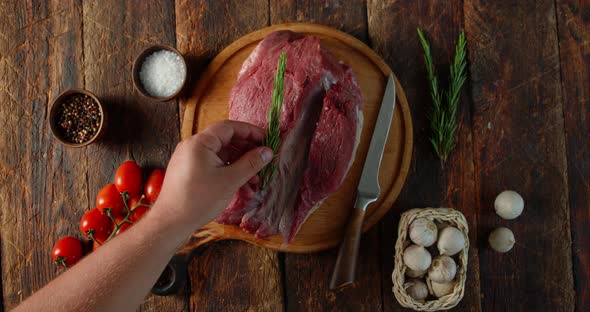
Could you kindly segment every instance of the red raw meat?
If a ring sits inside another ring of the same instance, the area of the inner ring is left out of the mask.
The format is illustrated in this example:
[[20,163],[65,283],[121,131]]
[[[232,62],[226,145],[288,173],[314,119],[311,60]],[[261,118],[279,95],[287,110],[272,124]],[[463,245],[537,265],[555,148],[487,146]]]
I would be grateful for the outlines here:
[[287,31],[277,31],[266,37],[253,51],[243,64],[231,93],[229,115],[230,119],[248,122],[264,128],[268,127],[268,117],[277,62],[282,51],[286,51],[287,61],[284,86],[285,94],[280,117],[281,141],[277,163],[277,172],[265,190],[260,191],[256,185],[244,186],[235,196],[231,203],[217,219],[219,223],[240,225],[243,230],[259,237],[265,237],[280,233],[288,242],[293,238],[305,220],[329,195],[340,187],[349,168],[353,161],[362,126],[362,98],[360,88],[350,67],[338,61],[326,50],[322,48],[318,38]]

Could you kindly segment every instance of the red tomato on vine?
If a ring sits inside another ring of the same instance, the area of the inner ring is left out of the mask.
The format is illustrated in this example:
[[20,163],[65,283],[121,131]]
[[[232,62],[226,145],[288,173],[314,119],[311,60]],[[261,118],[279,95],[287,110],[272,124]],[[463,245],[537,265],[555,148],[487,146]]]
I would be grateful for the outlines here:
[[64,237],[57,241],[54,246],[52,252],[52,257],[55,264],[62,267],[70,267],[77,263],[84,255],[82,242],[77,238],[67,236],[69,237]]
[[154,203],[159,195],[164,179],[165,175],[165,171],[161,169],[154,169],[146,181],[145,189],[144,194],[145,192],[146,197],[150,202]]
[[145,206],[138,206],[131,214],[129,219],[134,223],[138,222],[144,215],[148,212],[149,208]]
[[142,185],[142,173],[141,169],[135,161],[129,160],[122,163],[118,168],[115,174],[114,182],[116,189],[120,192],[127,192],[130,197],[136,196],[141,193]]
[[81,219],[80,224],[80,229],[85,236],[90,239],[92,232],[92,237],[99,242],[102,243],[106,241],[113,231],[114,225],[112,221],[106,214],[102,214],[97,208],[93,208],[85,213]]
[[106,213],[105,209],[109,208],[113,217],[122,216],[125,212],[125,205],[121,193],[117,189],[114,184],[108,184],[100,190],[97,196],[96,201],[96,206],[100,211],[102,213]]
[[121,223],[124,221],[125,217],[119,217],[114,220],[120,225],[120,226],[116,233],[116,235],[118,235],[122,233],[131,227],[133,224],[129,222]]

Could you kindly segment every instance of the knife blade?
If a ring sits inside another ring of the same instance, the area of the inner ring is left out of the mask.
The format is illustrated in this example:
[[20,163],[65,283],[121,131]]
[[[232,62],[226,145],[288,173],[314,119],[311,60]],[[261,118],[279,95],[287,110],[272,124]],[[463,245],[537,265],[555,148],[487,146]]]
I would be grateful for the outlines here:
[[353,283],[355,274],[361,232],[365,213],[369,204],[377,200],[381,191],[378,179],[379,170],[391,124],[395,107],[396,92],[393,74],[390,74],[387,83],[365,161],[358,186],[354,208],[347,227],[345,233],[338,255],[330,284],[330,289],[337,289]]
[[357,190],[357,196],[365,198],[369,200],[375,201],[378,197],[380,193],[380,187],[378,179],[379,170],[386,142],[389,132],[395,107],[395,99],[396,95],[395,84],[393,79],[393,75],[389,75],[387,84],[383,98],[366,158]]

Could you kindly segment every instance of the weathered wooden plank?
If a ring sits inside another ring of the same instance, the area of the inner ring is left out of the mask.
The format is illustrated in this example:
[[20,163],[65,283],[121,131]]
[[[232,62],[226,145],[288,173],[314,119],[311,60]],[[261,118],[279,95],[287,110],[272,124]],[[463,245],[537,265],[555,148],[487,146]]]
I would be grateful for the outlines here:
[[0,121],[2,125],[0,131],[0,170],[0,230],[2,250],[3,305],[8,311],[61,272],[53,265],[50,254],[54,242],[61,236],[76,234],[78,221],[87,205],[88,194],[85,179],[87,164],[85,149],[67,149],[53,139],[46,121],[49,101],[66,88],[83,85],[82,33],[81,2],[74,1],[1,1],[0,13],[3,17],[0,21]]
[[379,230],[376,226],[363,235],[359,252],[356,274],[356,280],[353,285],[341,290],[333,291],[329,289],[329,284],[337,254],[339,249],[333,249],[312,254],[285,254],[284,268],[286,284],[287,311],[378,311],[382,310],[379,249]]
[[[191,283],[191,310],[217,311],[221,310],[236,311],[248,310],[259,311],[279,311],[283,309],[283,296],[278,257],[276,252],[263,249],[241,242],[222,242],[213,244],[194,258],[189,268]],[[241,36],[268,25],[268,1],[197,1],[176,1],[178,49],[188,57],[193,77],[190,88],[195,84],[200,70],[222,49]]]
[[[109,130],[107,136],[101,143],[89,147],[87,151],[89,163],[87,176],[91,203],[98,190],[105,184],[111,181],[117,166],[126,159],[133,158],[143,167],[164,167],[179,138],[178,107],[176,102],[157,103],[144,99],[133,89],[131,69],[135,57],[148,45],[159,43],[175,46],[175,8],[173,2],[163,1],[112,1],[102,1],[84,2],[84,68],[86,88],[96,93],[107,105],[109,116]],[[140,310],[151,311],[183,311],[186,305],[183,297],[161,297],[149,296]]]
[[191,311],[283,311],[283,297],[279,264],[277,253],[239,241],[222,241],[201,248],[206,248],[203,252],[198,251],[189,268],[191,284]]
[[[269,16],[268,1],[260,0],[250,0],[237,2],[233,1],[189,0],[179,0],[176,4],[176,25],[178,49],[188,58],[190,69],[190,80],[185,90],[189,92],[195,87],[201,72],[216,54],[241,36],[269,25]],[[181,119],[184,112],[184,99],[180,100]]]
[[[464,7],[465,23],[468,38],[473,104],[473,122],[476,188],[479,192],[478,238],[484,243],[491,230],[497,226],[507,226],[514,232],[517,243],[509,253],[500,254],[483,245],[479,250],[481,274],[482,306],[493,311],[523,310],[532,311],[570,311],[574,309],[574,299],[567,183],[566,151],[564,137],[563,99],[561,93],[559,57],[555,6],[553,1],[489,1],[467,0]],[[500,219],[493,211],[494,197],[504,189],[512,189],[521,193],[525,201],[525,211],[518,219],[510,221]]]
[[362,0],[342,1],[299,0],[294,1],[284,0],[270,0],[270,18],[271,24],[277,24],[291,22],[299,22],[323,24],[348,33],[362,40],[366,41],[367,35],[367,10],[366,1]]
[[368,1],[369,37],[374,49],[390,64],[404,88],[410,104],[415,134],[413,160],[410,173],[403,191],[390,213],[382,220],[381,231],[382,241],[381,245],[384,311],[397,311],[401,308],[393,295],[391,275],[393,268],[394,245],[397,238],[397,227],[400,213],[411,208],[420,207],[453,207],[461,211],[467,218],[470,229],[470,244],[468,275],[465,296],[456,309],[460,311],[480,311],[477,225],[477,214],[475,180],[472,150],[473,144],[468,96],[463,95],[458,114],[459,126],[457,137],[457,145],[443,169],[429,141],[430,129],[426,116],[432,104],[428,89],[428,83],[423,58],[423,52],[415,29],[420,26],[427,34],[433,51],[433,57],[439,72],[441,82],[445,85],[450,60],[454,52],[454,46],[462,27],[463,9],[460,1]]
[[588,107],[590,96],[590,1],[556,1],[560,59],[561,63],[562,92],[568,163],[570,217],[572,236],[574,282],[576,294],[575,306],[577,311],[584,311],[590,304],[590,205],[590,148],[587,143],[590,130],[590,117]]
[[[378,250],[379,240],[378,230],[374,229],[363,236],[357,272],[357,281],[350,287],[336,292],[329,290],[329,283],[337,253],[337,248],[316,254],[305,255],[285,254],[284,260],[285,288],[287,311],[318,311],[325,310],[346,311],[374,311],[382,309],[380,282],[376,277],[381,275]],[[291,22],[300,22],[324,24],[349,33],[362,40],[367,41],[367,26],[366,3],[360,0],[350,1],[296,1],[270,0],[271,12],[270,17],[272,24],[277,24]]]

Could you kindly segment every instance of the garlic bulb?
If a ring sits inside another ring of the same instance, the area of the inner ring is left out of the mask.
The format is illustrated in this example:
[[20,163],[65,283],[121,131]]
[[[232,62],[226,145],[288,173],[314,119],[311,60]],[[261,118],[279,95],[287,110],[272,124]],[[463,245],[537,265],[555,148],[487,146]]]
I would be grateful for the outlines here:
[[456,282],[452,281],[445,283],[438,283],[428,279],[427,282],[430,293],[438,298],[448,295],[452,293],[454,289],[455,283]]
[[418,271],[410,269],[411,268],[406,268],[405,275],[411,278],[421,278],[425,275],[426,271],[427,270],[422,271]]
[[441,255],[446,255],[451,256],[456,254],[462,250],[465,246],[465,237],[463,233],[455,227],[450,226],[445,228],[441,231],[437,244],[437,247]]
[[448,256],[444,255],[435,257],[433,261],[431,266],[428,271],[428,278],[433,281],[439,283],[444,283],[452,281],[455,277],[457,269],[457,266],[454,260]]
[[507,252],[512,249],[512,248],[515,243],[515,238],[513,232],[509,229],[505,227],[499,227],[490,233],[489,238],[489,243],[492,249],[498,252],[502,253]]
[[423,300],[427,298],[428,294],[428,289],[426,284],[420,280],[416,279],[411,279],[406,282],[403,287],[409,296],[416,300]]
[[523,212],[524,206],[524,201],[520,194],[514,191],[507,190],[500,193],[496,198],[494,204],[495,210],[498,215],[504,219],[510,220],[516,218]]
[[416,244],[421,246],[428,247],[432,245],[436,242],[437,238],[437,229],[436,224],[432,221],[428,219],[424,218],[417,218],[410,224],[409,229],[409,236],[411,241]]
[[409,268],[416,271],[425,271],[430,267],[432,258],[430,254],[424,247],[416,245],[409,245],[405,250],[403,256],[403,260],[405,265]]

